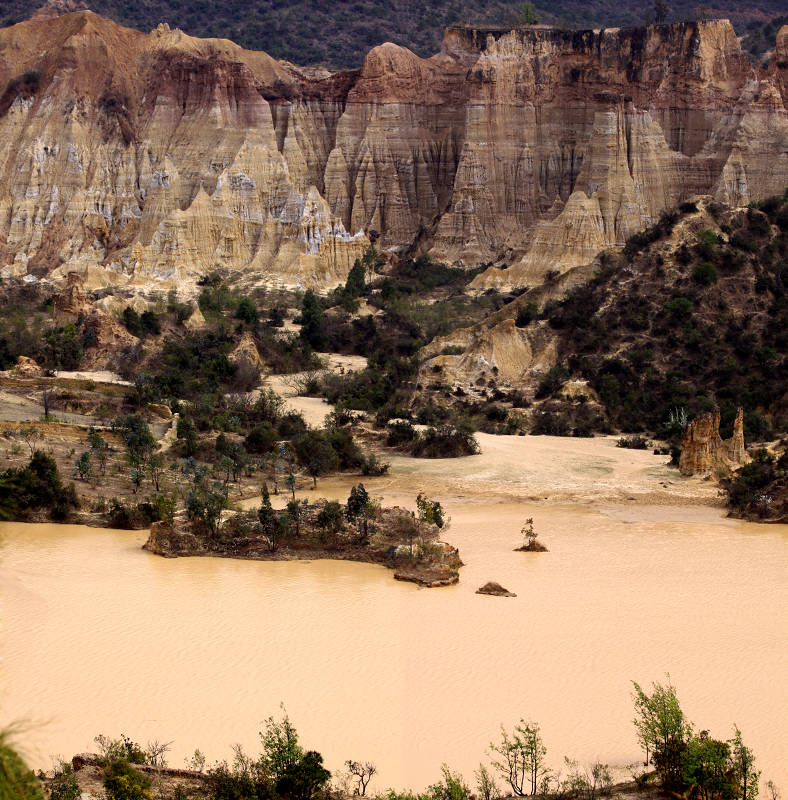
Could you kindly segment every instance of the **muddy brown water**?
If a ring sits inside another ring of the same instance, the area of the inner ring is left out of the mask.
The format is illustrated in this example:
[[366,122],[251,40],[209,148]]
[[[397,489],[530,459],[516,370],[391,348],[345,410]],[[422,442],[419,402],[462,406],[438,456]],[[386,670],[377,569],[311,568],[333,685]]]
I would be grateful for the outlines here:
[[[437,778],[443,761],[470,778],[502,723],[510,727],[521,717],[539,720],[553,765],[560,766],[564,756],[624,765],[640,758],[632,724],[631,681],[661,680],[669,672],[688,715],[700,726],[726,738],[735,721],[756,753],[764,775],[788,790],[788,643],[788,526],[761,526],[723,519],[703,482],[678,484],[671,495],[661,484],[676,479],[649,453],[618,452],[607,439],[582,442],[482,437],[484,455],[460,462],[418,462],[395,458],[390,476],[366,483],[387,501],[412,506],[415,491],[434,485],[452,519],[446,538],[458,546],[466,563],[458,586],[428,591],[394,581],[383,567],[335,561],[264,563],[201,558],[166,560],[139,550],[146,534],[54,525],[0,524],[0,613],[3,617],[0,722],[19,719],[29,723],[20,738],[32,763],[48,768],[51,755],[89,750],[97,733],[174,741],[170,762],[177,766],[197,746],[212,760],[228,757],[235,741],[256,752],[261,721],[285,704],[306,746],[323,751],[329,769],[339,770],[346,758],[375,760],[380,770],[371,788],[422,787]],[[531,515],[550,553],[513,553],[524,520]],[[475,595],[475,589],[493,579],[518,595],[515,599]],[[348,479],[322,481],[317,494],[346,497]]]

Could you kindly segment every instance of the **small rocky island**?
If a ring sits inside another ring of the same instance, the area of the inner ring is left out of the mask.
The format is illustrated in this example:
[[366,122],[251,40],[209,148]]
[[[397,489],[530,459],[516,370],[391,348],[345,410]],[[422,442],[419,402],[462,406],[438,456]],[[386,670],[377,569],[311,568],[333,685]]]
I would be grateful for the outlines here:
[[458,583],[461,563],[458,550],[439,538],[444,525],[441,505],[419,495],[419,515],[399,507],[384,508],[369,496],[362,483],[353,488],[346,504],[322,499],[312,502],[291,498],[284,510],[274,510],[265,486],[258,511],[233,512],[225,521],[206,519],[204,514],[192,514],[184,519],[176,517],[172,522],[154,522],[143,550],[166,557],[191,556],[212,556],[259,560],[299,560],[332,559],[380,564],[394,570],[394,579],[413,582],[428,589]]

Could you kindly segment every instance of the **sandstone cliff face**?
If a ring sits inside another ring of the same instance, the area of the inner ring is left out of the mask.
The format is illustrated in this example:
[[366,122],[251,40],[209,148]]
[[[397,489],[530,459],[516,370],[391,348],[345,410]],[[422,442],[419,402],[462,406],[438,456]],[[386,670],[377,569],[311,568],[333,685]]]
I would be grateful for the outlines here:
[[491,271],[477,278],[477,288],[539,282],[546,271],[588,263],[603,246],[617,245],[684,196],[708,192],[736,205],[783,190],[788,180],[788,120],[782,36],[771,68],[759,72],[745,62],[731,26],[724,20],[592,33],[529,29],[508,32],[449,29],[441,53],[427,60],[390,43],[371,50],[361,70],[341,73],[301,69],[221,40],[197,40],[163,26],[147,35],[120,27],[87,11],[18,24],[0,32],[0,265],[5,275],[46,274],[59,281],[78,268],[89,286],[179,287],[216,266],[247,272],[250,280],[289,285],[333,285],[342,280],[375,231],[383,248],[405,248],[415,240],[440,258],[472,265],[507,253],[517,261],[507,272]]
[[729,469],[733,466],[743,464],[746,456],[744,447],[743,426],[743,411],[740,407],[736,418],[732,437],[725,441],[719,435],[720,415],[719,409],[703,414],[688,424],[682,437],[682,449],[679,466],[682,475],[689,476]]

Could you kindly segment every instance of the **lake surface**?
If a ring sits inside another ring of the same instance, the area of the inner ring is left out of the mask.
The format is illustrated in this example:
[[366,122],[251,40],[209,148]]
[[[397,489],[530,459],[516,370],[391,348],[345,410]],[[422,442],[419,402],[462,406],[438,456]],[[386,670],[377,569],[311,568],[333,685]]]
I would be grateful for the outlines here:
[[[342,562],[268,563],[199,558],[167,560],[139,550],[147,534],[55,525],[0,524],[0,612],[2,619],[0,721],[20,719],[30,724],[20,738],[33,765],[48,768],[51,756],[89,750],[97,733],[174,741],[169,763],[178,766],[198,746],[211,760],[228,757],[235,741],[256,753],[261,722],[284,703],[306,746],[322,751],[330,770],[340,769],[345,759],[372,760],[380,767],[372,791],[391,786],[421,788],[438,777],[443,762],[471,777],[503,723],[509,728],[521,718],[539,720],[552,763],[560,767],[564,756],[624,765],[640,758],[632,723],[631,680],[647,684],[669,673],[688,716],[723,739],[736,721],[757,756],[764,775],[788,790],[788,526],[760,526],[720,518],[721,510],[709,506],[629,504],[605,495],[592,502],[589,486],[577,490],[586,503],[538,505],[515,494],[544,491],[530,483],[509,494],[484,482],[485,462],[480,456],[478,492],[470,493],[469,459],[460,468],[462,494],[440,494],[453,521],[446,538],[458,546],[465,563],[458,586],[429,591],[395,581],[383,567]],[[419,476],[411,459],[395,462],[390,478],[366,482],[389,502],[413,505]],[[649,455],[605,452],[612,481],[623,463],[664,480]],[[515,553],[521,526],[530,515],[550,553]],[[519,595],[515,598],[479,597],[474,590],[492,579]],[[346,497],[348,482],[338,479],[319,486],[319,493]],[[508,438],[505,445],[525,464],[527,441]],[[425,468],[433,481],[444,463],[431,462]],[[504,469],[500,445],[493,451],[497,469]]]

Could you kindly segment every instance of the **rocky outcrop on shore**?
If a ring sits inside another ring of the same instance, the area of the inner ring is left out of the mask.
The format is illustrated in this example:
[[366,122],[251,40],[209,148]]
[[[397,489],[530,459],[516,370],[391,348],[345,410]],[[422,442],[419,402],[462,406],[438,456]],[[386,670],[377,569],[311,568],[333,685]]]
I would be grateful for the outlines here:
[[682,435],[682,450],[679,463],[679,469],[682,475],[687,476],[725,471],[744,463],[746,456],[743,431],[743,410],[739,408],[734,425],[732,438],[726,440],[722,439],[719,432],[721,411],[717,408],[689,422]]
[[258,281],[293,286],[338,284],[375,236],[381,249],[408,247],[416,238],[438,258],[473,265],[506,255],[509,270],[491,269],[477,278],[475,288],[541,283],[547,270],[565,271],[590,261],[601,248],[619,245],[685,196],[705,193],[736,206],[782,191],[788,181],[788,120],[782,33],[773,63],[766,70],[749,65],[727,20],[714,20],[602,31],[447,29],[441,52],[425,60],[392,43],[372,48],[360,69],[342,72],[300,68],[220,39],[195,39],[164,24],[145,35],[83,10],[22,23],[0,31],[0,270],[4,276],[44,276],[59,282],[78,269],[87,287],[186,288],[215,267],[243,271]]

